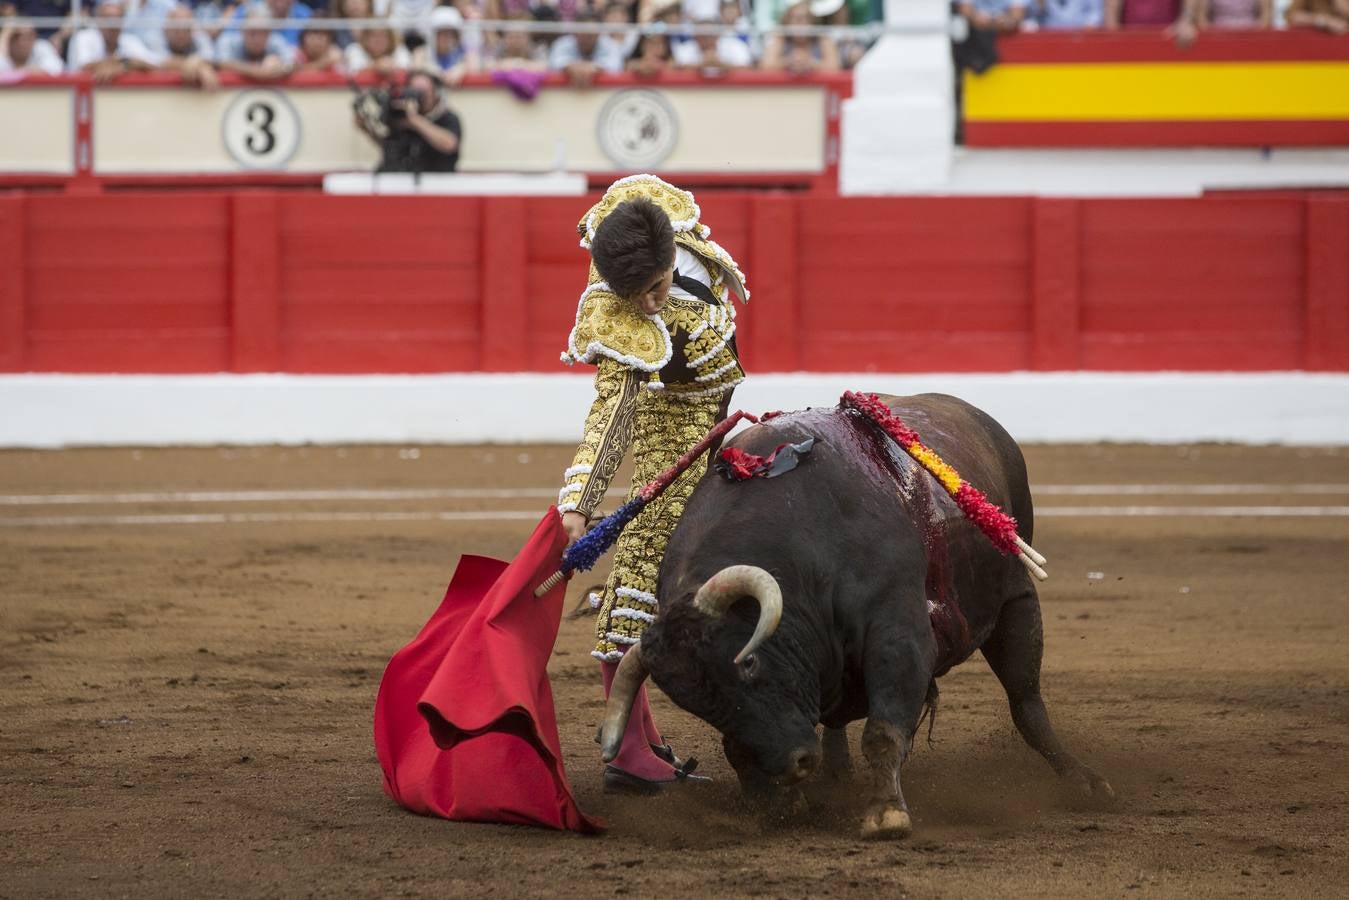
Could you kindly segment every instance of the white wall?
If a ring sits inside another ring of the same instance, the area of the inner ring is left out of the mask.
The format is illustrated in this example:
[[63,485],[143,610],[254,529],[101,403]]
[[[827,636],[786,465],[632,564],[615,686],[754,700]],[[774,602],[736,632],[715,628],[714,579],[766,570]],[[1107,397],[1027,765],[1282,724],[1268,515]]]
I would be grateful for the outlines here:
[[[106,376],[28,375],[0,376],[0,446],[372,443],[570,442],[576,439],[592,394],[586,375],[465,375],[425,376]],[[1009,374],[803,374],[755,375],[737,391],[734,406],[755,413],[833,405],[845,389],[905,394],[935,391],[959,395],[992,413],[1019,440],[1029,442],[1159,442],[1221,441],[1315,445],[1349,444],[1349,376],[1296,373],[1220,374],[1013,373]]]

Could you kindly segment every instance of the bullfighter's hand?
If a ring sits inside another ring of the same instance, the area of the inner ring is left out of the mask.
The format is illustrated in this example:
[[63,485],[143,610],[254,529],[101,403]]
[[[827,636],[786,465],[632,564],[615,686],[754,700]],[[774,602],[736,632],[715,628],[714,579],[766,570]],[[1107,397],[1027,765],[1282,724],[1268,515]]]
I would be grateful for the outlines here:
[[588,529],[589,520],[584,514],[574,511],[570,511],[563,514],[562,519],[562,526],[568,537],[567,546],[569,547],[582,537],[583,537]]

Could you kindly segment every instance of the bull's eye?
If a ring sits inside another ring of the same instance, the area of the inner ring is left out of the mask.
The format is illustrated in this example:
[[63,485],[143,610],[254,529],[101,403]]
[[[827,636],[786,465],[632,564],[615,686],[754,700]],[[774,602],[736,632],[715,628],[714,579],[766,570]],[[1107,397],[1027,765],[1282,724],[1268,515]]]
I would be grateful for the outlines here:
[[742,679],[751,679],[756,678],[761,668],[760,659],[757,654],[752,653],[741,661],[738,667],[739,673]]

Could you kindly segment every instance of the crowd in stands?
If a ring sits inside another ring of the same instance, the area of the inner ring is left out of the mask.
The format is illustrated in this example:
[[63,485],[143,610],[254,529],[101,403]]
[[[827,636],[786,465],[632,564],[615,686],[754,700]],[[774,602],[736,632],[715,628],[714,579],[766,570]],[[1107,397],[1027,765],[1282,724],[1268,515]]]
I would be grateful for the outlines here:
[[1349,0],[958,0],[957,9],[972,27],[1004,33],[1040,29],[1085,30],[1093,29],[1152,28],[1168,29],[1183,41],[1192,40],[1199,31],[1207,29],[1270,29],[1284,26],[1312,28],[1338,34],[1349,31]]
[[[597,74],[628,72],[654,76],[666,71],[759,68],[798,72],[835,71],[852,66],[867,49],[864,39],[850,36],[762,34],[776,25],[858,26],[880,19],[881,0],[733,0],[442,0],[325,0],[115,0],[93,0],[84,7],[85,15],[121,22],[120,27],[72,27],[70,0],[0,0],[0,17],[13,17],[0,28],[0,73],[23,70],[52,74],[86,72],[102,82],[128,71],[177,71],[185,81],[212,88],[220,71],[232,71],[256,80],[275,80],[296,71],[377,72],[430,68],[452,85],[468,74],[512,70],[565,72],[575,82],[587,82]],[[576,29],[553,34],[511,25],[516,22],[576,23]],[[36,28],[28,19],[63,18],[66,26]],[[370,27],[338,28],[340,20],[366,20]],[[688,26],[722,27],[722,33],[698,33]],[[623,30],[585,30],[598,25],[622,26]],[[298,27],[273,25],[280,21],[299,22]]]
[[[511,70],[565,72],[575,83],[586,83],[599,73],[632,72],[649,76],[672,70],[720,71],[750,67],[799,73],[836,71],[852,67],[867,49],[867,36],[843,31],[802,35],[771,31],[778,25],[861,26],[881,19],[882,0],[444,0],[313,0],[94,0],[84,8],[100,19],[120,21],[120,27],[72,27],[70,0],[0,0],[0,72],[87,72],[102,82],[129,71],[173,70],[189,83],[213,88],[220,70],[262,80],[280,79],[296,71],[362,72],[430,69],[453,85],[467,74]],[[1336,33],[1349,32],[1349,0],[956,0],[956,10],[976,31],[996,33],[1033,29],[1088,29],[1151,26],[1171,29],[1183,43],[1207,28],[1307,27]],[[576,23],[575,31],[545,35],[510,23],[544,22]],[[328,20],[374,20],[374,27],[337,28]],[[35,28],[27,18],[65,19],[65,26]],[[584,29],[597,22],[626,29],[603,33]],[[690,26],[725,26],[721,33],[694,32]],[[300,26],[273,27],[284,19]],[[485,28],[483,22],[501,22],[503,27]]]

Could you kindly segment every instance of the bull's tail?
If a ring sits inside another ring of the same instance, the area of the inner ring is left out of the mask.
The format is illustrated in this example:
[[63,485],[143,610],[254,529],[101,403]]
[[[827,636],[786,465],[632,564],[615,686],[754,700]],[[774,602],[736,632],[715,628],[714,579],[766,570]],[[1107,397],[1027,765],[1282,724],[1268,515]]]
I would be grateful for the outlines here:
[[936,679],[930,681],[925,700],[919,719],[915,727],[915,735],[926,719],[928,723],[927,742],[930,748],[934,746],[933,736],[939,703],[939,692]]

